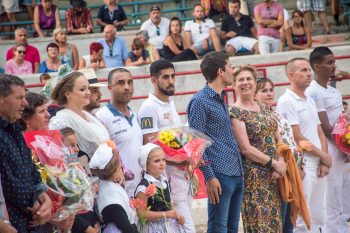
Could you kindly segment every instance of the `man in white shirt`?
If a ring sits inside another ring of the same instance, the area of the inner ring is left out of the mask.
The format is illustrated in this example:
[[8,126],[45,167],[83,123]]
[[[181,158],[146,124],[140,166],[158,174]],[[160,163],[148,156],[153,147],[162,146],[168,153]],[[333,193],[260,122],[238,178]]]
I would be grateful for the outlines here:
[[130,108],[128,105],[133,95],[134,91],[133,78],[130,72],[123,68],[118,68],[111,71],[108,76],[108,89],[111,95],[110,102],[96,113],[97,118],[104,124],[108,131],[111,139],[115,142],[116,146],[120,153],[124,166],[134,174],[134,180],[126,181],[125,185],[125,189],[129,197],[133,197],[137,186],[141,179],[141,168],[138,163],[140,147],[141,148],[143,139],[141,129],[138,123],[136,115]]
[[334,54],[332,52],[328,47],[316,47],[310,54],[310,59],[311,66],[314,71],[315,77],[306,91],[306,95],[312,98],[315,102],[322,128],[327,138],[328,148],[328,152],[332,158],[332,166],[327,177],[326,206],[326,233],[340,233],[349,232],[349,229],[347,225],[347,219],[343,217],[342,193],[343,189],[343,178],[346,171],[345,161],[346,157],[344,153],[340,152],[335,145],[332,133],[334,125],[343,111],[342,97],[339,91],[327,84],[330,79],[335,76],[336,67]]
[[[181,125],[181,121],[176,109],[175,102],[169,98],[175,94],[175,69],[173,64],[166,60],[159,60],[151,64],[150,68],[151,80],[154,87],[154,93],[149,95],[148,99],[144,101],[140,108],[138,115],[138,119],[142,130],[144,144],[151,142],[156,139],[157,133],[161,130],[167,127],[176,127]],[[191,213],[192,196],[190,196],[188,178],[189,178],[187,169],[182,168],[189,164],[183,163],[179,164],[173,162],[167,161],[167,175],[170,182],[171,189],[172,201],[174,202],[176,211],[185,217],[185,224],[183,225],[186,233],[194,233],[195,229],[193,223]]]
[[198,55],[203,55],[208,52],[213,50],[220,51],[220,40],[217,33],[215,23],[210,19],[204,19],[204,10],[202,4],[195,4],[193,8],[193,14],[194,20],[190,20],[186,21],[184,29],[184,37],[187,45],[191,45],[191,49]]
[[165,17],[161,17],[160,7],[156,5],[153,5],[150,10],[150,15],[149,13],[150,18],[144,22],[141,26],[140,30],[145,30],[148,32],[149,38],[149,43],[154,45],[159,51],[160,49],[160,54],[161,54],[163,47],[163,42],[166,37],[168,34],[169,29],[168,29],[170,21],[166,18]]
[[307,228],[302,218],[298,217],[294,233],[305,232],[319,233],[324,231],[321,230],[324,226],[326,180],[322,178],[328,174],[328,170],[331,166],[331,158],[327,153],[328,151],[326,138],[320,124],[315,103],[312,99],[305,96],[305,90],[310,85],[312,78],[311,68],[309,62],[303,58],[295,58],[288,61],[286,68],[286,73],[291,83],[290,89],[287,89],[285,93],[279,99],[277,105],[277,112],[285,117],[292,128],[294,137],[297,143],[303,140],[308,140],[312,145],[312,149],[304,154],[304,168],[305,176],[302,182],[306,201],[309,211],[311,222],[311,230],[307,232]]

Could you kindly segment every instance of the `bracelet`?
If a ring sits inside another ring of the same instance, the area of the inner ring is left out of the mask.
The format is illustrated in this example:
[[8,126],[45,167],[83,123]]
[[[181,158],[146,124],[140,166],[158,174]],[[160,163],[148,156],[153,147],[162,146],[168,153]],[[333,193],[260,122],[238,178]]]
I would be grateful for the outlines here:
[[163,214],[164,219],[166,219],[166,215],[164,211],[162,212]]
[[11,223],[7,220],[0,220],[1,221],[11,226]]
[[272,167],[273,158],[271,157],[269,161],[265,164],[265,167]]

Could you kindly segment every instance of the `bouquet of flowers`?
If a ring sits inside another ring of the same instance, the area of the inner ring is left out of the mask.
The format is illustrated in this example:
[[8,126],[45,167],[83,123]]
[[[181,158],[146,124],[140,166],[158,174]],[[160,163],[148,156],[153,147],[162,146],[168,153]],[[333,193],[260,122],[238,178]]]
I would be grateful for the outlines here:
[[48,190],[47,192],[53,203],[53,220],[61,221],[71,215],[81,213],[92,208],[93,204],[93,194],[90,185],[88,181],[88,177],[79,163],[68,163],[66,159],[72,156],[71,149],[65,146],[62,141],[59,131],[41,130],[27,133],[24,134],[27,144],[32,149],[33,155],[33,159],[41,175],[43,183],[47,186]]
[[203,153],[208,146],[212,145],[212,141],[209,137],[202,133],[192,128],[183,126],[183,127],[170,128],[161,130],[158,134],[157,138],[154,143],[158,145],[162,148],[165,153],[167,161],[170,161],[179,163],[188,161],[189,163],[190,185],[193,185],[194,196],[198,189],[199,182],[194,170],[205,164],[205,162],[202,158]]
[[350,162],[350,115],[349,113],[345,113],[341,115],[340,115],[333,129],[332,133],[334,136],[334,140],[339,150],[343,152],[347,155],[347,158],[345,162]]

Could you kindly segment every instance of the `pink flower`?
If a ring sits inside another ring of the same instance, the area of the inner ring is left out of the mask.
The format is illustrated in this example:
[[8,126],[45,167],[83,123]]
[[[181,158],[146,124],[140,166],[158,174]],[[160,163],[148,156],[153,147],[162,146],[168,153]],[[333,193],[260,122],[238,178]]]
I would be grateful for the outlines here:
[[141,200],[137,198],[134,198],[130,200],[129,203],[132,208],[139,209],[146,209],[147,205],[146,207],[146,203]]

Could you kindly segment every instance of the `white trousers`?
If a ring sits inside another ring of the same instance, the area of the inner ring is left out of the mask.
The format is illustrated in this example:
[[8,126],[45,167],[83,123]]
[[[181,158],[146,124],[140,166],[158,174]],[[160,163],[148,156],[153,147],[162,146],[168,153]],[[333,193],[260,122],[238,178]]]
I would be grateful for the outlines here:
[[280,39],[275,38],[270,36],[260,35],[259,37],[258,35],[259,49],[260,54],[267,54],[272,53],[279,52],[280,48]]
[[[344,173],[346,172],[345,155],[338,150],[335,144],[329,141],[328,142],[328,151],[332,158],[332,166],[328,175],[326,178],[327,180],[326,203],[326,222],[325,233],[349,233],[349,228],[347,224],[347,219],[344,215],[343,206],[343,186],[345,175]],[[345,201],[349,201],[348,193]]]
[[166,169],[167,174],[171,189],[171,198],[175,205],[175,210],[181,215],[185,217],[185,223],[183,227],[186,233],[195,233],[195,228],[193,222],[191,213],[192,201],[192,196],[189,190],[188,172],[181,170],[174,166],[168,165]]
[[304,166],[305,176],[302,182],[305,195],[306,203],[309,211],[311,222],[311,227],[310,231],[308,231],[303,219],[300,217],[297,218],[296,226],[293,232],[296,233],[321,233],[320,229],[324,229],[325,219],[325,203],[326,181],[326,177],[318,178],[317,173],[317,167],[310,167]]

